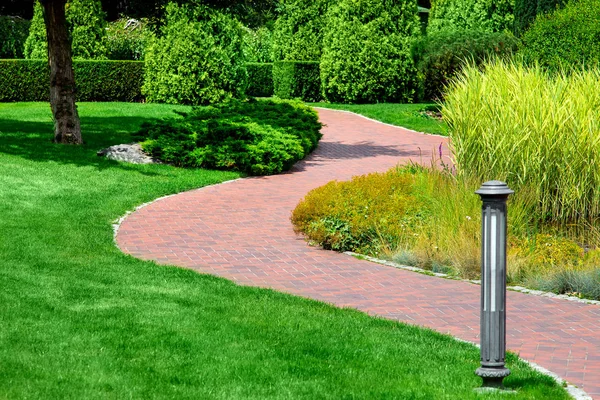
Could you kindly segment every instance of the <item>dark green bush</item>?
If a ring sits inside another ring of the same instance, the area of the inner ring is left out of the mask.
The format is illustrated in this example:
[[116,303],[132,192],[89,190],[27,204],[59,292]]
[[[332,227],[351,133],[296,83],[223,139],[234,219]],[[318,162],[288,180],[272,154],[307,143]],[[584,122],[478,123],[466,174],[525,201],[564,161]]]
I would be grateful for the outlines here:
[[17,58],[24,58],[24,45],[29,33],[31,22],[18,17],[0,16],[0,59]]
[[316,147],[321,136],[320,131],[321,126],[315,111],[299,102],[264,100],[259,101],[255,100],[241,101],[233,99],[227,102],[212,106],[196,108],[182,119],[174,119],[144,124],[136,136],[141,141],[144,150],[160,160],[179,166],[237,170],[254,175],[267,175],[289,170],[295,162],[305,157]]
[[242,28],[239,22],[226,15],[203,6],[189,7],[171,3],[166,7],[166,23],[161,29],[161,37],[151,39],[146,51],[146,78],[143,89],[149,101],[157,102],[189,104],[195,105],[216,103],[228,98],[243,96],[247,82],[247,73],[242,50]]
[[284,99],[289,99],[300,98],[305,101],[314,102],[321,100],[320,74],[319,67],[319,62],[313,61],[278,61],[273,64],[273,83],[275,96]]
[[[143,81],[143,62],[113,61],[94,61],[74,60],[74,68],[78,101],[142,101],[141,88]],[[49,72],[47,60],[0,60],[0,101],[49,101]]]
[[518,50],[519,41],[511,33],[494,33],[478,31],[467,31],[445,30],[430,34],[417,40],[413,43],[412,52],[413,58],[418,71],[421,82],[420,92],[418,97],[422,100],[436,100],[441,98],[445,87],[455,75],[459,72],[466,62],[473,62],[477,65],[481,65],[485,61],[495,56],[506,57],[511,55]]
[[513,12],[515,0],[432,0],[427,32],[432,33],[442,30],[452,29],[463,30],[474,30],[490,32],[500,32],[510,30],[513,28],[514,17]]
[[249,63],[246,65],[248,73],[248,86],[246,90],[246,95],[257,97],[271,97],[273,94],[273,63]]
[[143,60],[146,43],[149,32],[147,30],[147,25],[146,21],[126,18],[124,17],[110,23],[108,25],[106,41],[107,57],[112,60]]
[[[99,0],[70,0],[66,5],[65,9],[72,45],[72,54],[75,59],[106,59],[106,54],[105,40],[106,36],[106,27],[105,14],[102,10],[101,4]],[[26,41],[25,46],[25,57],[31,59],[43,59],[47,58],[47,42],[42,7],[38,1],[35,1],[34,14],[29,36]]]
[[326,14],[330,5],[334,4],[334,0],[283,0],[280,5],[279,17],[275,24],[273,34],[273,61],[283,60],[302,61],[321,60],[323,34],[326,23]]
[[563,7],[565,3],[565,0],[515,0],[514,11],[514,25],[513,30],[516,35],[521,36],[529,27],[533,22],[538,14],[542,14],[550,12]]
[[580,1],[568,3],[565,7],[550,14],[538,16],[532,26],[523,36],[523,45],[522,54],[527,62],[538,62],[543,66],[554,70],[563,68],[567,69],[572,68],[596,66],[600,60],[600,0],[580,0]]
[[394,1],[390,0],[342,0],[330,9],[327,27],[323,42],[323,54],[321,60],[321,74],[322,90],[327,100],[333,102],[352,103],[401,102],[411,101],[414,97],[416,85],[416,73],[410,53],[410,44],[413,37],[420,34],[420,24],[417,14],[417,3],[413,0]]

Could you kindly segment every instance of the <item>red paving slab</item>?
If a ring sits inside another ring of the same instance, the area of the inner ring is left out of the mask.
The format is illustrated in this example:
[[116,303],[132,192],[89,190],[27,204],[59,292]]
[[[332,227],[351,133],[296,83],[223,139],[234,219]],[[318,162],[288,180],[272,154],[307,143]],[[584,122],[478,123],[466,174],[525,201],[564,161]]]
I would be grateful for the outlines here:
[[[303,238],[294,234],[289,218],[291,211],[307,192],[332,180],[347,180],[356,175],[385,170],[410,160],[429,164],[442,143],[444,154],[448,153],[445,139],[437,136],[425,135],[375,122],[353,114],[321,109],[318,114],[325,125],[319,148],[308,158],[296,164],[291,172],[275,176],[248,178],[179,194],[159,200],[136,211],[127,217],[121,225],[116,240],[123,251],[136,257],[161,263],[181,266],[231,279],[239,284],[266,287],[347,307],[351,307],[379,316],[431,328],[473,342],[479,342],[479,285],[432,277],[356,259],[350,256],[308,246]],[[509,292],[507,299],[507,347],[522,357],[547,368],[600,400],[600,306]]]

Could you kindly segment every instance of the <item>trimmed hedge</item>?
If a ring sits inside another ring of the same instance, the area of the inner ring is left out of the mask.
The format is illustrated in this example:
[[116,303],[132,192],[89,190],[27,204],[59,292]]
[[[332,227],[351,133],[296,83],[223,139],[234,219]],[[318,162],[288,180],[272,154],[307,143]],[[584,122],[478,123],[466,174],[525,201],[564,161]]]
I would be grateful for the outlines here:
[[[130,102],[142,100],[141,88],[144,77],[144,63],[132,61],[109,61],[73,60],[77,91],[77,101],[121,101]],[[47,60],[0,60],[0,101],[49,101],[49,72]]]
[[273,81],[273,63],[247,63],[246,66],[248,73],[248,86],[246,90],[246,95],[256,97],[270,97],[274,94]]
[[273,64],[273,79],[274,95],[282,99],[287,99],[300,98],[305,101],[316,102],[321,100],[320,62],[316,61],[278,61]]
[[482,31],[468,30],[464,31],[446,30],[430,34],[415,41],[412,47],[412,54],[421,82],[418,98],[422,100],[437,100],[443,97],[443,92],[448,83],[456,76],[467,62],[472,62],[478,65],[495,56],[508,57],[518,50],[519,40],[508,32],[494,33]]

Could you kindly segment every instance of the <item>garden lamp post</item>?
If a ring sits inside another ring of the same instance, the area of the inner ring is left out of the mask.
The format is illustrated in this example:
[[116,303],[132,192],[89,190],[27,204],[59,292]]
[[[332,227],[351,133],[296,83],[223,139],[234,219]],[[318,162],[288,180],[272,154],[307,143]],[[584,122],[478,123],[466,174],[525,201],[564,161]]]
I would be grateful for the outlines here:
[[506,202],[510,194],[514,193],[504,182],[496,181],[487,181],[475,193],[481,196],[482,204],[482,241],[481,274],[480,342],[481,362],[481,367],[474,372],[483,379],[483,388],[502,388],[502,380],[510,374],[510,370],[505,368],[506,336],[506,317],[505,313],[506,297],[506,257],[507,215]]

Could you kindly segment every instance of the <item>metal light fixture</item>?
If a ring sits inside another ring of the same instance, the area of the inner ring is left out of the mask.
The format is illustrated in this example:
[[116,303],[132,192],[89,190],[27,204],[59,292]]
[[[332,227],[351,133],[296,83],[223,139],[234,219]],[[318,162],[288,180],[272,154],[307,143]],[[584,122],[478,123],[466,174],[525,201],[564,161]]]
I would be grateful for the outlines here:
[[482,244],[481,267],[481,296],[480,337],[481,367],[474,372],[483,378],[483,388],[502,388],[502,380],[511,373],[505,366],[506,340],[506,317],[505,313],[506,299],[506,255],[507,217],[506,203],[508,196],[514,192],[503,181],[487,181],[475,193],[481,196],[482,204]]

